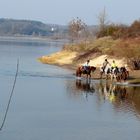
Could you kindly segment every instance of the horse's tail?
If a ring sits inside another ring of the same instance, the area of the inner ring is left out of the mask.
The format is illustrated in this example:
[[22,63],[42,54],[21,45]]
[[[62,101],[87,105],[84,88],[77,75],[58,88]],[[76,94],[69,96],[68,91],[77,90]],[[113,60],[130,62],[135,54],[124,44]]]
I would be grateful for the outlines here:
[[79,66],[76,71],[76,76],[78,77],[80,73],[80,69],[81,70]]

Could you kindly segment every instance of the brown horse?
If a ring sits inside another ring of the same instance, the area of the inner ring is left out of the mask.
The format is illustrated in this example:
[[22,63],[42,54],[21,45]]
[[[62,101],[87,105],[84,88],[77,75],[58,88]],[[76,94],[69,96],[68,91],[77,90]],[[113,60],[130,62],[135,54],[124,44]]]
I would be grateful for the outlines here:
[[119,70],[119,74],[118,72],[116,79],[118,81],[123,81],[127,80],[129,76],[129,72],[125,67],[121,67]]
[[86,70],[85,70],[83,66],[79,66],[76,71],[76,75],[77,77],[81,77],[82,74],[86,74],[88,79],[89,76],[91,79],[91,72],[94,72],[96,69],[96,67],[92,66],[87,67]]

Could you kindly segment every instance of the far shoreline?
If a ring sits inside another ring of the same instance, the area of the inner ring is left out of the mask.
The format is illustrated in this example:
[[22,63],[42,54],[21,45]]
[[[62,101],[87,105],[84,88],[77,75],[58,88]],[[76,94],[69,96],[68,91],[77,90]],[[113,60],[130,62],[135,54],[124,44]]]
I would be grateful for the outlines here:
[[64,39],[59,38],[61,39],[55,39],[51,36],[34,36],[22,35],[24,36],[20,35],[12,35],[14,36],[10,35],[8,36],[0,36],[0,40],[4,40],[8,41],[6,40],[11,41],[21,40],[26,41],[24,40],[31,41],[40,41],[44,42],[51,41],[61,41],[66,42],[67,39],[63,38]]

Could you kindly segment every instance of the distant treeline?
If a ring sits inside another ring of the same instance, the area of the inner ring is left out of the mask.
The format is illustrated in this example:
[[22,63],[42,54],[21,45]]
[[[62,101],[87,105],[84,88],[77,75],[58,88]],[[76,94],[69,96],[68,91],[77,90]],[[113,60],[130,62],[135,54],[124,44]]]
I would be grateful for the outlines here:
[[18,35],[25,36],[53,36],[60,33],[61,34],[63,34],[67,32],[67,28],[68,27],[54,24],[45,24],[39,21],[25,20],[6,19],[1,18],[0,21],[0,36],[9,36],[13,35],[18,36]]

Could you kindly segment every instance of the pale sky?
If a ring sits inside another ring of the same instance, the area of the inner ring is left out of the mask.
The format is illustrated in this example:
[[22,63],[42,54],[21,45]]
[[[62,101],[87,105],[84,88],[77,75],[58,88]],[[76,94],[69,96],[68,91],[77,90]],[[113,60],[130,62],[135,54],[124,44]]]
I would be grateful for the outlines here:
[[70,21],[74,18],[78,17],[87,24],[90,25],[94,25],[98,23],[98,15],[103,11],[104,7],[105,7],[107,15],[107,20],[111,22],[116,23],[130,24],[135,20],[136,20],[140,19],[140,0],[0,0],[0,18],[24,19],[27,20],[35,20],[40,21],[44,23],[52,23],[56,24],[67,25],[69,21]]

